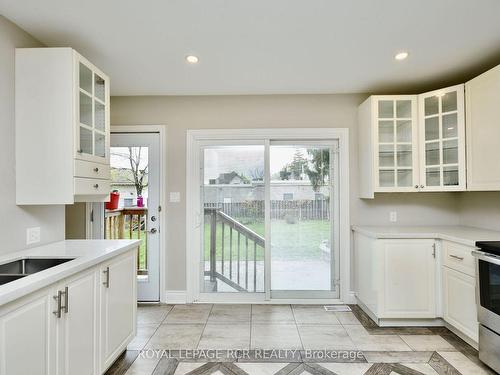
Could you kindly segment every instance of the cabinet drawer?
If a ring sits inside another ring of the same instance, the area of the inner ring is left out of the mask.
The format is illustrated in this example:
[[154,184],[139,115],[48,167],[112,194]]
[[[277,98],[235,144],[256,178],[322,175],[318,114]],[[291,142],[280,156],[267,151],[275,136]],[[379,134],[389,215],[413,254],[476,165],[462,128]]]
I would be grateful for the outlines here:
[[102,164],[90,162],[79,160],[75,160],[75,164],[74,175],[76,177],[88,178],[97,179],[110,179],[110,170],[109,165]]
[[447,241],[443,241],[443,258],[444,265],[452,269],[462,272],[471,276],[475,278],[475,263],[474,258],[470,252],[474,249],[457,243]]
[[82,178],[74,178],[75,195],[105,195],[109,194],[111,188],[109,180],[105,180]]

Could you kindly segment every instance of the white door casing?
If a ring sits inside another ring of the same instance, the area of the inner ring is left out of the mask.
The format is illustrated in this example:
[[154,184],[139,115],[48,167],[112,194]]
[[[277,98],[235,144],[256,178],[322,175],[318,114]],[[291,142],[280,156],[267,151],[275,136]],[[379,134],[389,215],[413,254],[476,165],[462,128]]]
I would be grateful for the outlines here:
[[[281,139],[306,141],[323,140],[339,140],[339,244],[340,258],[339,262],[340,274],[340,300],[347,302],[351,301],[349,293],[350,254],[349,205],[349,176],[348,129],[342,128],[298,128],[296,129],[239,129],[187,130],[187,150],[186,203],[187,207],[186,218],[186,246],[187,302],[209,301],[216,302],[271,302],[269,293],[259,294],[245,293],[238,296],[238,300],[232,295],[217,295],[213,296],[200,294],[200,276],[199,267],[195,266],[201,264],[200,253],[202,241],[200,226],[201,204],[200,183],[200,142],[241,140],[239,141],[260,140],[268,146],[270,140],[277,140]],[[272,300],[273,303],[302,302],[319,303],[319,299],[308,300],[297,298],[289,299]],[[269,252],[266,248],[266,258],[269,258]],[[335,302],[332,298],[324,301]]]

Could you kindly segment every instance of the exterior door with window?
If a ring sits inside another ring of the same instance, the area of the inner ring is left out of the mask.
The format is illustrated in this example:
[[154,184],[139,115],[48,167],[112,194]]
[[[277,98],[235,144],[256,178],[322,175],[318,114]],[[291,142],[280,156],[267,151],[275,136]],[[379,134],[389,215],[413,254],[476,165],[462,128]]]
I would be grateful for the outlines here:
[[159,133],[120,133],[112,132],[111,137],[110,159],[111,169],[111,184],[117,203],[116,207],[108,206],[105,212],[105,237],[111,239],[139,239],[141,243],[139,250],[137,266],[137,280],[138,284],[137,293],[139,301],[160,301],[160,233],[161,226],[159,214],[160,194],[160,138]]

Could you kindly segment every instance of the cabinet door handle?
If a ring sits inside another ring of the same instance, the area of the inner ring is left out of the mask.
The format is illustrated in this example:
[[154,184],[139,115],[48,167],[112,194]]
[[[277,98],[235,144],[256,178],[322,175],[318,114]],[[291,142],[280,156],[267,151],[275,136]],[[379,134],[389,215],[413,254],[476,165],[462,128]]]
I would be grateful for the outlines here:
[[433,247],[433,254],[432,252],[433,258],[436,258],[436,245],[434,242]]
[[111,287],[110,286],[110,282],[109,267],[105,267],[107,268],[102,272],[106,275],[105,278],[105,282],[104,280],[103,285],[107,288]]
[[57,304],[56,311],[53,311],[53,313],[57,318],[61,318],[62,300],[62,291],[58,291],[56,296],[53,296],[53,297],[57,302]]
[[455,259],[462,261],[464,260],[464,257],[461,257],[456,255],[450,254],[449,256]]
[[98,190],[99,186],[98,184],[94,184],[93,186],[96,190],[97,188]]
[[64,312],[67,314],[69,311],[69,299],[68,286],[66,286],[64,292],[61,293],[64,294],[64,304],[63,309],[64,307]]

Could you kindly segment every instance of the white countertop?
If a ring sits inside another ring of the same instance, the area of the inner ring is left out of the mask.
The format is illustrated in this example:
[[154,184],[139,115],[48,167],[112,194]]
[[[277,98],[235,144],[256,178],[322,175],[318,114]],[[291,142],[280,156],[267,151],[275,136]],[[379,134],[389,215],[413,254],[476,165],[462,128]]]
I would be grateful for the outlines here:
[[2,264],[28,257],[41,258],[77,258],[75,259],[48,269],[38,272],[0,286],[0,306],[40,289],[78,272],[98,264],[123,253],[138,246],[140,242],[139,240],[67,240],[25,250],[12,252],[7,253],[0,255],[0,264]]
[[465,226],[362,226],[354,225],[352,230],[374,238],[386,239],[409,238],[420,238],[439,239],[451,241],[474,247],[477,241],[500,241],[500,232]]

